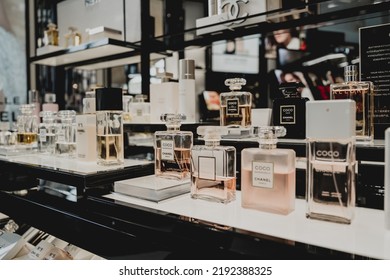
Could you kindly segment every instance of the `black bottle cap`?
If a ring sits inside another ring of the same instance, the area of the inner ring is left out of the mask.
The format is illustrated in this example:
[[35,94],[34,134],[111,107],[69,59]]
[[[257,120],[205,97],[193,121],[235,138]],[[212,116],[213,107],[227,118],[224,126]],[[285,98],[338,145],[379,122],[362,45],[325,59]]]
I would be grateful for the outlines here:
[[95,90],[96,96],[96,111],[110,111],[112,110],[117,111],[121,111],[123,110],[122,97],[122,89],[120,88],[98,88]]
[[301,94],[300,89],[306,86],[301,82],[285,82],[287,83],[282,83],[280,84],[279,89],[285,97],[300,97]]

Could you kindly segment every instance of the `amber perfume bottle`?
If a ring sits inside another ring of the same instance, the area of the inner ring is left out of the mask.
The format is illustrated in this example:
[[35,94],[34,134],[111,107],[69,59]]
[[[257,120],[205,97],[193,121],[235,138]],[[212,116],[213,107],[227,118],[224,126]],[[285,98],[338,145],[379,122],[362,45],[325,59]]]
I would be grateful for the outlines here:
[[37,149],[38,145],[38,127],[39,121],[38,117],[33,114],[35,106],[34,104],[23,104],[19,106],[20,112],[17,118],[17,145],[19,149],[29,149],[27,150]]
[[356,167],[355,150],[355,112],[356,114],[355,102],[351,100],[329,100],[325,101],[311,101],[307,102],[307,163],[306,196],[307,204],[306,217],[314,219],[324,220],[333,222],[349,224],[353,220],[355,201],[355,171]]
[[232,146],[220,146],[220,140],[222,135],[226,135],[228,131],[226,127],[216,126],[199,126],[197,129],[197,134],[202,137],[205,142],[205,145],[196,145],[192,148],[191,161],[191,172],[192,176],[191,191],[191,197],[196,198],[225,203],[235,200],[236,194],[236,149]]
[[295,151],[290,149],[282,149],[276,148],[277,138],[285,135],[286,131],[284,127],[271,127],[267,126],[258,128],[258,132],[260,148],[247,148],[242,150],[241,155],[241,183],[242,207],[248,208],[285,215],[293,211],[295,207]]
[[234,78],[232,79],[228,79],[224,82],[227,87],[228,85],[231,92],[225,92],[221,93],[220,98],[221,107],[220,108],[220,126],[228,126],[251,127],[251,117],[252,95],[250,92],[246,92],[240,91],[242,87],[246,84],[246,80],[242,78]]
[[185,121],[185,116],[181,114],[164,114],[160,117],[162,121],[166,122],[167,131],[159,131],[155,132],[155,138],[154,142],[155,150],[155,175],[159,177],[182,180],[183,179],[189,179],[191,174],[190,159],[191,161],[191,152],[193,141],[193,136],[192,132],[186,131],[180,131],[181,121]]
[[296,139],[303,139],[306,137],[305,128],[306,127],[305,120],[306,118],[305,113],[306,107],[306,103],[309,99],[301,97],[301,89],[305,86],[300,82],[291,82],[287,83],[282,83],[279,88],[282,92],[285,98],[278,98],[274,100],[273,105],[273,124],[276,126],[284,126],[286,129],[286,134],[285,138]]
[[331,99],[350,99],[356,101],[356,141],[368,142],[373,141],[374,135],[373,115],[374,111],[374,86],[372,82],[364,81],[358,81],[358,73],[357,66],[353,65],[344,67],[344,78],[345,82],[341,83],[331,84],[330,91]]

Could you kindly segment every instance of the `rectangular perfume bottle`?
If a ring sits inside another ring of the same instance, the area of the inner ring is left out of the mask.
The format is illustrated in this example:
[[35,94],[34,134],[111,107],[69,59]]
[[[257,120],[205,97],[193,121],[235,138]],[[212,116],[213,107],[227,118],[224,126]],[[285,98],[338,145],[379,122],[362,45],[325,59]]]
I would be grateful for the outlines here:
[[193,136],[192,132],[179,130],[181,121],[186,118],[180,114],[166,114],[162,116],[162,120],[166,121],[167,131],[159,131],[155,132],[155,175],[159,177],[182,180],[183,179],[189,179],[191,172],[190,162],[191,158],[191,152],[193,140]]
[[372,141],[374,137],[374,126],[373,122],[374,104],[374,86],[372,82],[358,81],[357,74],[357,66],[353,65],[351,66],[346,66],[344,72],[345,82],[341,83],[331,84],[330,91],[331,99],[350,99],[355,101],[356,105],[356,111],[355,115],[356,121],[356,141]]
[[236,149],[231,146],[220,146],[220,139],[222,130],[224,130],[223,134],[227,134],[227,129],[224,127],[200,126],[198,129],[198,135],[204,135],[203,139],[205,140],[205,145],[197,145],[192,148],[191,159],[191,198],[208,200],[217,202],[226,203],[235,200],[236,194]]
[[309,101],[307,104],[307,171],[306,186],[307,192],[306,196],[307,204],[307,209],[306,216],[310,218],[340,223],[350,224],[353,220],[355,201],[355,170],[356,166],[355,151],[355,102],[351,100],[333,100],[329,101]]
[[280,214],[288,214],[295,209],[295,191],[296,187],[295,172],[295,151],[290,149],[276,149],[276,136],[283,136],[286,130],[282,127],[275,127],[273,132],[265,132],[269,127],[259,128],[260,144],[260,148],[247,148],[242,150],[241,155],[241,185],[242,207]]

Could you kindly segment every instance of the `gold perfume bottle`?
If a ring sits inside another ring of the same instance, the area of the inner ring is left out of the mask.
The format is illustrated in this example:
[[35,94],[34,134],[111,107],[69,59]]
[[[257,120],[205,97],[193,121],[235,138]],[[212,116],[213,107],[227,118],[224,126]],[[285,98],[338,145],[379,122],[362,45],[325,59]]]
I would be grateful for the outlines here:
[[44,31],[44,37],[43,41],[44,45],[58,46],[59,45],[58,30],[55,23],[49,23],[47,26],[47,30]]

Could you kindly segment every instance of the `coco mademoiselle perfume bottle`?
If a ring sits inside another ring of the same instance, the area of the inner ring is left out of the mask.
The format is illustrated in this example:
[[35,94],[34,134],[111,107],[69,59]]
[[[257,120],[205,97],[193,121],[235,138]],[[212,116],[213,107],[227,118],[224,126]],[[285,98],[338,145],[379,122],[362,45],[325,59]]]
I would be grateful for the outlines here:
[[185,120],[185,116],[181,114],[164,114],[160,116],[162,121],[166,122],[167,131],[159,131],[155,132],[155,138],[154,142],[155,150],[155,175],[159,177],[182,180],[183,179],[189,179],[191,174],[190,159],[191,161],[191,152],[193,141],[193,136],[192,132],[186,131],[180,131],[181,121]]
[[282,91],[284,98],[278,98],[274,100],[273,105],[273,124],[276,126],[284,126],[286,129],[286,134],[285,138],[296,139],[305,139],[305,129],[306,125],[305,124],[306,116],[305,112],[306,108],[306,102],[310,99],[301,97],[301,89],[305,86],[300,82],[291,82],[287,83],[282,83],[279,88]]
[[252,94],[249,92],[240,91],[242,87],[246,84],[246,80],[242,78],[234,78],[225,80],[225,85],[229,86],[230,92],[225,92],[221,93],[220,98],[220,126],[234,126],[247,127],[251,126],[251,114],[252,98]]
[[345,82],[341,83],[331,84],[330,89],[330,93],[331,99],[350,99],[356,101],[356,141],[372,141],[374,137],[374,126],[373,122],[374,106],[374,86],[372,82],[358,80],[358,73],[357,66],[353,65],[349,65],[344,68],[344,78]]
[[277,138],[285,135],[286,131],[285,127],[279,127],[265,126],[263,127],[258,127],[258,133],[260,148],[247,148],[242,150],[241,155],[241,187],[242,207],[280,214],[287,214],[291,212],[295,209],[295,191],[296,187],[295,172],[295,151],[290,149],[282,149],[276,148]]
[[225,203],[235,200],[236,194],[236,149],[232,146],[220,146],[221,135],[225,135],[229,132],[226,127],[216,126],[199,126],[197,129],[197,134],[204,137],[205,145],[196,145],[192,148],[191,159],[191,197]]
[[306,110],[307,118],[307,161],[306,196],[307,204],[306,217],[311,218],[341,223],[350,224],[353,217],[355,202],[355,170],[356,166],[355,151],[355,129],[356,103],[352,100],[342,100],[308,101]]

